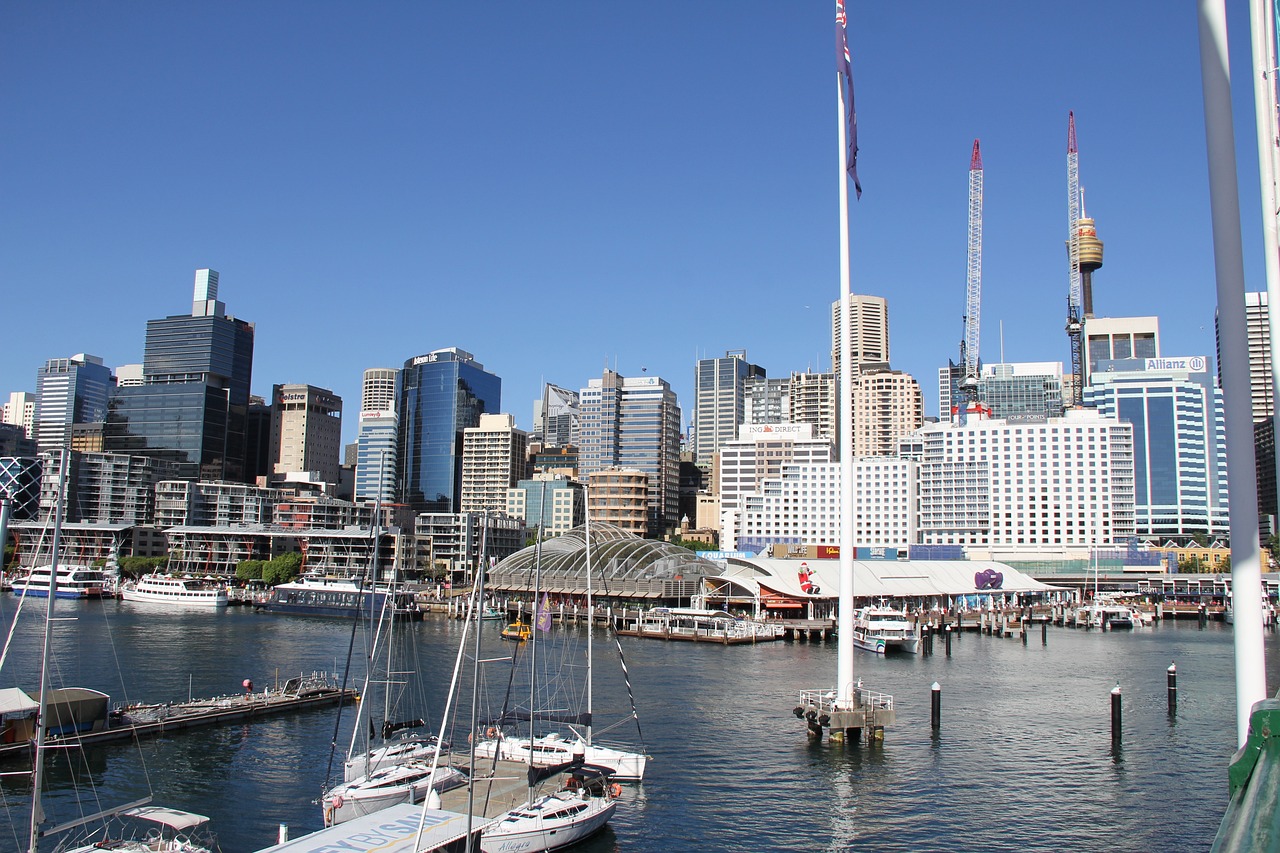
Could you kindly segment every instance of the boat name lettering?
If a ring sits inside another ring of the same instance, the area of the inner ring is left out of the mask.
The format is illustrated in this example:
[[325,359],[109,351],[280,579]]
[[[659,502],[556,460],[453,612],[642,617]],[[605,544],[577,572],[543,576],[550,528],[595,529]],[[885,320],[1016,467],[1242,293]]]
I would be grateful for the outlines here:
[[[344,840],[331,842],[309,850],[308,853],[342,853],[342,851],[353,851],[357,853],[374,849],[388,842],[416,833],[420,822],[418,816],[380,825],[376,828],[353,835]],[[424,827],[432,827],[452,818],[448,815],[428,815],[422,819]]]

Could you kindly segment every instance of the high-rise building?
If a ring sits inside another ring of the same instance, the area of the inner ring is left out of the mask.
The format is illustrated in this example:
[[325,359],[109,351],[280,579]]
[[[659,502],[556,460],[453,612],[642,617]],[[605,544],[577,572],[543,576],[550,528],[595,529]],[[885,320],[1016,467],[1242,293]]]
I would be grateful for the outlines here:
[[744,424],[782,424],[791,422],[790,389],[791,377],[773,378],[759,376],[747,378],[744,387]]
[[[589,380],[589,385],[580,392],[582,417],[579,474],[584,477],[605,469],[620,468],[636,470],[645,473],[648,491],[648,534],[655,538],[679,523],[679,478],[681,412],[674,393],[666,381],[656,376],[626,377],[607,369],[601,378]],[[588,506],[594,506],[595,496],[589,497]]]
[[11,392],[8,401],[3,407],[3,422],[21,427],[24,433],[24,438],[35,439],[35,415],[36,395],[28,392]]
[[1221,536],[1229,535],[1225,427],[1223,399],[1204,356],[1099,361],[1085,390],[1084,405],[1096,407],[1100,414],[1133,425],[1134,534],[1163,542],[1173,539],[1184,544],[1196,535]]
[[415,512],[450,513],[458,511],[461,493],[462,430],[479,425],[480,414],[498,414],[501,406],[501,378],[489,372],[469,353],[457,348],[445,348],[409,359],[403,367],[399,412],[398,470],[402,491],[400,501],[412,507]]
[[[882,297],[862,295],[850,295],[849,312],[852,366],[856,374],[865,364],[889,364],[889,332],[887,312],[887,300]],[[831,311],[832,321],[832,372],[838,375],[840,371],[842,346],[840,338],[840,300],[832,303]]]
[[766,479],[780,477],[784,467],[791,465],[805,465],[832,462],[833,446],[830,437],[816,438],[813,424],[749,424],[741,426],[737,440],[722,445],[719,454],[718,477],[721,542],[732,542],[739,536],[742,513],[746,496],[758,492]]
[[638,470],[613,466],[591,472],[586,478],[588,483],[587,514],[592,522],[612,525],[638,536],[644,536],[652,530],[651,517],[651,497],[653,493],[647,473]]
[[578,393],[548,383],[544,385],[543,397],[534,403],[532,440],[541,442],[544,448],[559,448],[577,444],[580,420],[580,402]]
[[274,474],[309,471],[317,472],[322,482],[336,484],[339,479],[342,406],[342,400],[331,391],[304,384],[273,385],[272,421],[272,453]]
[[1038,362],[1034,363],[1015,363],[985,364],[979,377],[978,398],[992,417],[1014,420],[1041,419],[1061,416],[1064,407],[1063,366],[1062,362]]
[[896,457],[864,457],[853,461],[853,511],[841,514],[841,466],[837,463],[795,463],[784,465],[779,473],[764,480],[758,490],[743,497],[741,516],[732,538],[721,537],[721,547],[727,549],[754,549],[768,543],[838,545],[842,540],[842,525],[846,517],[854,526],[853,536],[859,550],[865,547],[905,548],[914,542],[916,462]]
[[393,368],[369,368],[364,371],[362,385],[361,412],[382,411],[380,412],[394,411],[398,405],[400,370]]
[[460,512],[501,513],[506,511],[508,490],[526,476],[528,433],[516,428],[514,417],[509,414],[481,414],[478,425],[463,429]]
[[868,367],[854,379],[852,390],[853,412],[852,451],[854,458],[866,456],[889,456],[896,453],[899,439],[920,427],[923,422],[923,396],[918,382],[909,374],[884,368]]
[[1133,425],[1082,407],[1035,424],[972,416],[964,423],[928,423],[900,443],[900,456],[918,460],[917,544],[1074,547],[1109,545],[1134,534],[1134,461]]
[[1160,356],[1159,327],[1158,318],[1154,316],[1113,318],[1091,317],[1086,319],[1082,330],[1084,349],[1084,381],[1086,388],[1097,363],[1104,360],[1118,360],[1134,358],[1154,358]]
[[523,519],[528,530],[536,530],[541,526],[544,538],[552,538],[563,534],[584,523],[586,516],[583,485],[560,475],[542,474],[529,479],[522,479],[507,491],[506,514],[513,518]]
[[792,373],[789,384],[791,423],[812,423],[815,428],[815,436],[822,438],[834,438],[835,432],[836,391],[835,375],[831,373]]
[[767,376],[764,369],[747,362],[745,350],[726,351],[725,357],[701,359],[696,362],[695,379],[696,395],[694,417],[695,431],[694,450],[696,463],[700,466],[709,466],[716,451],[723,443],[734,440],[745,416],[745,385],[749,378]]
[[41,452],[70,447],[71,424],[102,422],[105,416],[112,382],[110,369],[105,366],[101,358],[85,354],[78,354],[68,358],[49,359],[37,372],[37,393],[33,412],[35,437]]
[[[1268,292],[1245,292],[1246,327],[1249,367],[1252,414],[1254,423],[1272,418],[1274,413],[1271,339],[1269,319]],[[1221,347],[1217,316],[1215,311],[1215,337],[1218,362],[1218,384],[1222,385],[1221,366]]]
[[118,388],[109,403],[105,433],[105,449],[175,461],[182,479],[245,481],[247,477],[247,427],[254,340],[254,325],[226,314],[224,304],[217,300],[218,272],[206,269],[196,271],[192,313],[147,321],[142,385]]

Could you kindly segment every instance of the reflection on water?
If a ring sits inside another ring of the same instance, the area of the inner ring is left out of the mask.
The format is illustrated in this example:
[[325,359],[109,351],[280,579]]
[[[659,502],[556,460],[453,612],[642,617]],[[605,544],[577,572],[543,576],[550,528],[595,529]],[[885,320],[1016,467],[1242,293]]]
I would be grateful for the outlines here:
[[[1047,645],[967,635],[953,642],[953,655],[882,657],[858,653],[855,666],[868,687],[895,695],[899,720],[881,744],[810,743],[792,712],[800,689],[827,687],[835,677],[836,645],[782,642],[735,647],[624,639],[647,751],[654,756],[644,786],[628,787],[609,830],[578,849],[585,851],[752,850],[1080,849],[1203,850],[1216,830],[1226,799],[1225,771],[1235,739],[1231,636],[1223,625],[1170,624],[1116,635],[1051,628]],[[334,737],[335,709],[321,710],[77,752],[76,781],[90,782],[99,800],[117,804],[156,791],[157,802],[212,815],[227,853],[266,847],[284,822],[295,837],[322,825],[317,805]],[[111,602],[69,604],[78,622],[59,625],[54,669],[61,683],[104,690],[120,701],[159,701],[237,692],[245,677],[262,686],[301,672],[342,666],[352,636],[350,623],[230,610],[222,614],[154,614]],[[412,626],[426,698],[439,716],[462,629],[459,622],[430,618]],[[38,630],[23,624],[0,685],[35,689]],[[620,670],[599,644],[596,701],[599,717],[625,715],[627,701]],[[50,814],[55,820],[75,816],[71,769],[50,772]],[[27,782],[8,778],[0,786],[9,819],[22,826]],[[1118,751],[1111,745],[1109,695],[1117,680],[1123,688],[1124,731]],[[1165,670],[1172,659],[1178,664],[1178,707],[1172,718],[1167,711]],[[930,728],[930,684],[942,684],[942,728]],[[336,741],[345,750],[353,714],[348,709]],[[355,658],[367,654],[367,639],[357,632]],[[13,598],[0,599],[6,630]],[[1278,655],[1267,669],[1274,686]]]

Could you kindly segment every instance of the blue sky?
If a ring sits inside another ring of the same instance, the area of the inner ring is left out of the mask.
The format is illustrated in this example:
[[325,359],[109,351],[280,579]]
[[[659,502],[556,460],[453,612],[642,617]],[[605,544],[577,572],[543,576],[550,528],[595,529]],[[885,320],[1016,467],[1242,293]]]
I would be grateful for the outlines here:
[[[328,386],[345,398],[344,438],[353,440],[361,372],[446,346],[463,347],[503,380],[503,406],[526,429],[543,380],[576,389],[608,367],[667,378],[691,419],[694,360],[742,348],[772,376],[829,365],[831,303],[839,294],[833,3],[654,1],[625,5],[551,0],[539,3],[8,3],[0,7],[0,258],[0,392],[35,389],[35,370],[48,358],[89,351],[112,365],[141,361],[146,319],[189,312],[194,269],[217,268],[228,312],[257,324],[254,391],[266,395],[277,381]],[[921,381],[929,415],[937,412],[936,370],[958,355],[964,305],[968,159],[973,138],[981,138],[985,169],[982,359],[1016,361],[1069,360],[1063,325],[1067,285],[1065,143],[1068,109],[1077,114],[1081,181],[1107,255],[1093,282],[1097,315],[1159,315],[1165,355],[1213,354],[1214,285],[1195,4],[849,2],[849,28],[857,90],[863,196],[852,208],[853,290],[889,299],[892,365]],[[1264,290],[1246,4],[1232,3],[1230,26],[1248,289]]]

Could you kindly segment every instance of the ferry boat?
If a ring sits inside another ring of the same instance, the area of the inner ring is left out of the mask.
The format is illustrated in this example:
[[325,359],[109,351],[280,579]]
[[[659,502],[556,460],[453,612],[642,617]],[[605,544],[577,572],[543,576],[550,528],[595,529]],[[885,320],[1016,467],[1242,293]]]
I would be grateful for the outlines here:
[[[268,611],[287,614],[352,618],[362,613],[367,615],[380,613],[391,593],[390,588],[385,586],[366,587],[360,577],[336,578],[305,574],[297,580],[275,586],[270,595],[259,607]],[[418,621],[424,616],[412,594],[406,591],[397,591],[393,602],[396,617]]]
[[749,643],[781,639],[785,630],[783,625],[741,618],[726,611],[713,609],[656,607],[642,613],[633,621],[624,619],[615,629],[618,635],[692,641],[721,642],[726,644]]
[[[59,565],[57,583],[55,589],[55,597],[79,599],[88,598],[104,598],[108,584],[106,573],[99,569],[90,566],[76,565]],[[12,587],[14,594],[46,598],[49,594],[52,565],[34,567],[26,577],[13,579]]]
[[135,584],[126,585],[120,592],[124,601],[200,607],[223,607],[229,604],[227,589],[220,584],[189,578],[180,578],[157,574],[141,577]]
[[919,638],[915,635],[913,625],[908,621],[904,611],[884,606],[863,607],[854,614],[853,627],[853,642],[856,647],[880,654],[885,654],[897,651],[913,654],[918,651]]

